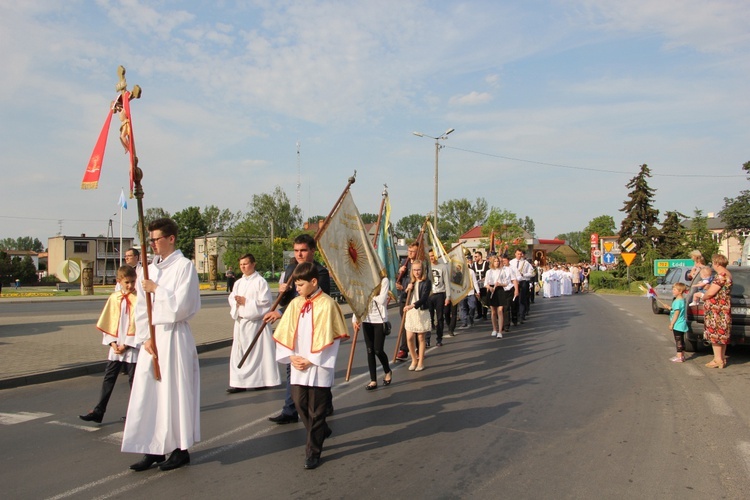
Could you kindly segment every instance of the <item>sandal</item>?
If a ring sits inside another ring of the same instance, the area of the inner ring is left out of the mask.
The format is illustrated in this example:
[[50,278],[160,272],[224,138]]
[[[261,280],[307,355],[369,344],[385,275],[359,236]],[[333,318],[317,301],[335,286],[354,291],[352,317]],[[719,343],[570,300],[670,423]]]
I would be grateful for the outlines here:
[[368,391],[374,390],[378,388],[377,382],[372,382],[364,387]]
[[[390,385],[392,381],[392,371],[384,375],[383,381],[383,385],[386,386]],[[386,379],[385,377],[390,377]]]

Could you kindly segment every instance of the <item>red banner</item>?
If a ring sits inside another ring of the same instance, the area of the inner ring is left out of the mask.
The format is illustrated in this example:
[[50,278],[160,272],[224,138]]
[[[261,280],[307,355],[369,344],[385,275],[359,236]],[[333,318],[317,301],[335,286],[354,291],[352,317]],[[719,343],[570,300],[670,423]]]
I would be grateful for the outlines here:
[[81,189],[97,189],[104,156],[108,134],[112,118],[112,110],[110,109],[89,161],[81,185]]

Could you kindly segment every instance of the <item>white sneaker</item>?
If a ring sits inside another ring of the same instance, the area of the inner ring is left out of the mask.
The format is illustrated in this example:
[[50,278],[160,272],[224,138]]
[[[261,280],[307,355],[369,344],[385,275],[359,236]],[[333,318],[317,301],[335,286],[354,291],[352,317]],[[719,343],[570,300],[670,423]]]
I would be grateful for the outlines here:
[[694,301],[688,304],[690,306],[697,306],[698,304],[699,303]]
[[495,331],[494,330],[491,334],[492,337],[496,337],[498,334],[499,333]]
[[497,337],[498,339],[502,339],[503,337],[502,332],[497,332]]

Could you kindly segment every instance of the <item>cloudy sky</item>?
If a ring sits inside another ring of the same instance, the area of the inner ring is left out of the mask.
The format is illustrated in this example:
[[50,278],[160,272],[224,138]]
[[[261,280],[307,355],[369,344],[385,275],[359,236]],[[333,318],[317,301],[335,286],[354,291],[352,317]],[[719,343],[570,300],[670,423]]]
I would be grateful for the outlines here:
[[[358,173],[352,192],[361,212],[377,212],[384,183],[388,185],[395,218],[432,211],[434,196],[434,140],[413,136],[413,130],[435,137],[454,127],[439,156],[439,200],[484,197],[494,207],[532,218],[541,239],[583,229],[593,217],[611,214],[619,225],[628,182],[644,162],[651,166],[658,210],[719,212],[725,198],[750,187],[740,167],[749,159],[750,5],[744,0],[408,1],[232,1],[186,2],[163,0],[0,0],[0,162],[2,170],[0,237],[33,236],[45,242],[52,234],[105,234],[111,217],[118,235],[120,189],[127,186],[127,162],[117,137],[119,121],[114,118],[98,190],[80,190],[82,175],[115,93],[118,65],[126,66],[129,88],[139,83],[144,95],[132,103],[133,125],[144,177],[145,205],[175,212],[189,206],[214,205],[234,211],[245,210],[253,194],[268,193],[279,185],[306,216],[327,214],[354,171]],[[124,216],[125,234],[133,235],[134,199]]]

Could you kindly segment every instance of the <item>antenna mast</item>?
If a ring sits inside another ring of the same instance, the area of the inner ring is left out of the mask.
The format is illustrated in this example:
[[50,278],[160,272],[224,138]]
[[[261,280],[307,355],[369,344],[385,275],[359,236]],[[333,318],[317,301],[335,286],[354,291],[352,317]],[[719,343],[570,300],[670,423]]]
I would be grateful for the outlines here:
[[301,171],[300,152],[300,148],[301,144],[300,144],[299,140],[296,142],[297,154],[297,207],[301,209],[301,193],[300,195],[301,187]]

